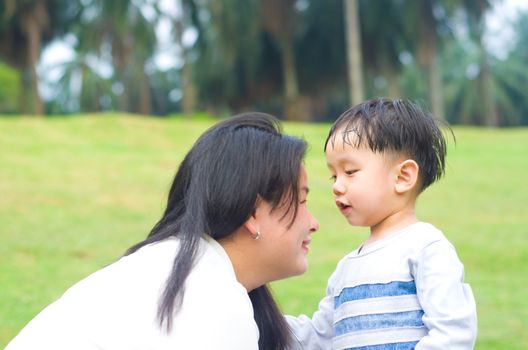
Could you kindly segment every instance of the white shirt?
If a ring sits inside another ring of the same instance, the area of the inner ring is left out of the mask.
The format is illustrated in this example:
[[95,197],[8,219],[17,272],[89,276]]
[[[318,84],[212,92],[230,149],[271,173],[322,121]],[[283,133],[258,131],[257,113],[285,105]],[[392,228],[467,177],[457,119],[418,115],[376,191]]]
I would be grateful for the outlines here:
[[477,330],[476,307],[470,286],[464,283],[464,270],[454,248],[439,230],[427,223],[416,223],[381,240],[354,251],[341,260],[329,281],[326,297],[320,302],[319,307],[312,319],[305,316],[287,317],[296,339],[291,345],[292,349],[366,349],[381,346],[385,349],[448,350],[462,350],[473,349]]
[[237,280],[230,259],[222,247],[214,239],[207,237],[201,240],[201,254],[186,281],[183,303],[173,319],[172,330],[168,333],[160,328],[157,316],[158,303],[179,245],[178,239],[169,239],[146,246],[85,278],[66,291],[63,296],[43,310],[8,344],[6,350],[28,350],[32,349],[47,350],[137,350],[192,349],[257,350],[259,334],[253,315],[252,305],[246,290]]

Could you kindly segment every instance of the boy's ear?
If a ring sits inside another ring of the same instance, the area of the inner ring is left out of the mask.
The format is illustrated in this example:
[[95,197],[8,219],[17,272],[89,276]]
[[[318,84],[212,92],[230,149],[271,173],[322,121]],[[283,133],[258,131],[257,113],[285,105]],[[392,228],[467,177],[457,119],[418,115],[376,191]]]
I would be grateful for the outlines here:
[[418,181],[419,167],[415,160],[407,159],[397,165],[396,172],[397,170],[396,176],[395,189],[397,193],[401,194],[411,190],[415,187]]

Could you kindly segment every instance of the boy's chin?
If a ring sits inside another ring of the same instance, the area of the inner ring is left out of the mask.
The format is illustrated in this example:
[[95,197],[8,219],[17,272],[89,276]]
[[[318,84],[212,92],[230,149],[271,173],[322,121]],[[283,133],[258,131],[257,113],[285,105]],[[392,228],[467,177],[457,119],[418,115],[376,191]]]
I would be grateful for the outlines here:
[[356,218],[345,217],[349,225],[356,227],[369,227],[371,226],[367,223],[361,220],[359,220]]

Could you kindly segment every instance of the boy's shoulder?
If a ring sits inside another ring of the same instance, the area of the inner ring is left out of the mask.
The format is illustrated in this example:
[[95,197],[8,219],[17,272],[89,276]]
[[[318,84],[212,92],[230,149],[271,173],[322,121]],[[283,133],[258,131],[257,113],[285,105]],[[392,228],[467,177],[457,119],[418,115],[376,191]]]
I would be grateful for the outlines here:
[[429,223],[425,222],[418,222],[414,224],[403,230],[401,241],[404,243],[410,244],[418,246],[424,246],[439,241],[447,241],[447,239],[441,230]]
[[450,243],[440,229],[429,223],[425,222],[417,222],[371,245],[365,247],[361,246],[350,252],[341,259],[340,264],[347,260],[360,258],[369,255],[385,254],[388,249],[393,250],[420,250],[427,246],[436,242],[444,242],[450,245]]

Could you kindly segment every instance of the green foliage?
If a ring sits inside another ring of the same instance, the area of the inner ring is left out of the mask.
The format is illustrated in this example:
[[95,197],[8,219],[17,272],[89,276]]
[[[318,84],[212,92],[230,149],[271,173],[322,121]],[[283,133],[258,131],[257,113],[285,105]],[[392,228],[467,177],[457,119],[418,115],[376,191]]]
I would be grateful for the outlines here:
[[[273,0],[181,0],[181,11],[164,12],[164,6],[153,0],[86,1],[50,0],[4,0],[0,5],[0,57],[18,70],[24,85],[20,90],[23,112],[41,111],[37,92],[38,76],[34,74],[35,58],[30,52],[39,51],[55,40],[64,40],[75,52],[75,58],[47,68],[50,74],[39,74],[47,80],[48,100],[46,104],[48,113],[68,113],[119,110],[145,114],[168,115],[185,109],[230,114],[252,109],[303,119],[331,120],[349,106],[347,55],[343,2],[319,0],[289,1]],[[514,37],[509,51],[497,59],[482,46],[486,16],[500,0],[434,0],[418,2],[409,0],[360,0],[359,4],[361,49],[365,96],[405,97],[421,101],[453,124],[480,124],[506,126],[528,125],[528,96],[525,90],[528,28],[527,13],[518,13],[513,27]],[[172,68],[160,70],[156,65],[157,54],[167,49],[179,58]],[[170,48],[158,47],[157,23],[172,35]],[[40,34],[30,41],[26,34],[31,32]],[[189,39],[192,33],[197,35],[193,43]],[[39,41],[42,47],[29,47]],[[39,27],[37,32],[29,31],[34,26]],[[14,109],[0,106],[5,111]]]
[[18,72],[0,61],[0,113],[13,113],[17,111],[18,97],[20,86],[20,78]]
[[[129,246],[145,237],[163,211],[167,192],[177,166],[193,142],[214,121],[208,118],[196,121],[178,117],[163,119],[106,114],[71,118],[54,118],[43,120],[22,118],[0,119],[0,148],[10,152],[0,152],[0,349],[4,346],[28,320],[77,281],[118,258]],[[446,177],[425,191],[418,202],[417,213],[420,219],[437,225],[454,244],[465,267],[465,278],[472,286],[477,302],[479,317],[479,334],[476,348],[480,350],[512,350],[528,348],[528,302],[525,294],[528,271],[528,252],[526,238],[526,187],[524,179],[528,169],[526,160],[528,129],[479,129],[457,127],[454,131],[458,142],[449,144]],[[311,246],[309,271],[302,276],[274,283],[274,290],[284,311],[290,314],[312,314],[325,291],[326,283],[338,260],[368,237],[366,229],[351,228],[336,210],[331,197],[329,175],[321,149],[330,125],[289,123],[285,125],[286,132],[304,137],[311,145],[306,161],[310,185],[309,207],[320,223],[320,231],[314,234]]]

